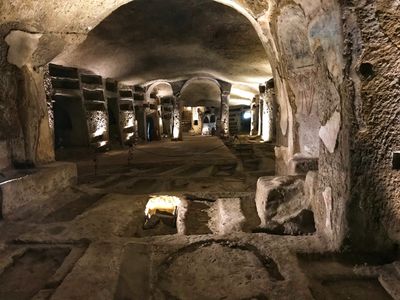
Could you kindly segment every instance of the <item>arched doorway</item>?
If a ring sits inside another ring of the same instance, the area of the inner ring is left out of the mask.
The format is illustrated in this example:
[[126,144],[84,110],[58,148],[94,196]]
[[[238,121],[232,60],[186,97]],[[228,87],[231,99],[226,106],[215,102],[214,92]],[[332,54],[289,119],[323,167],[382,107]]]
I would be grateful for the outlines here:
[[222,125],[220,124],[221,118],[221,103],[222,92],[220,83],[215,79],[204,77],[196,77],[198,78],[193,78],[187,81],[181,90],[181,94],[179,99],[184,107],[183,121],[189,125],[185,127],[187,132],[193,135],[216,135]]

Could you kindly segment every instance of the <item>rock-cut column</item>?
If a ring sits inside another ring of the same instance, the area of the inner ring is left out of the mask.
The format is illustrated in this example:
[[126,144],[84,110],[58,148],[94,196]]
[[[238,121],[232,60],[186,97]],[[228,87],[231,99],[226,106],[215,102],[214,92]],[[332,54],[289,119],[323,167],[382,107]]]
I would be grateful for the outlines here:
[[173,106],[173,113],[172,136],[172,140],[175,141],[182,140],[182,114],[183,106],[182,106],[178,97],[174,97]]
[[262,140],[266,142],[271,142],[273,139],[273,132],[274,126],[273,122],[274,118],[273,104],[274,98],[274,89],[273,84],[272,86],[268,86],[266,90],[266,93],[261,97],[260,101],[263,104],[259,106],[262,108],[261,119],[261,127],[262,125],[261,136]]
[[230,93],[228,92],[223,92],[221,96],[221,116],[220,121],[221,119],[221,124],[220,128],[221,128],[220,134],[221,138],[228,138],[229,136],[229,101]]

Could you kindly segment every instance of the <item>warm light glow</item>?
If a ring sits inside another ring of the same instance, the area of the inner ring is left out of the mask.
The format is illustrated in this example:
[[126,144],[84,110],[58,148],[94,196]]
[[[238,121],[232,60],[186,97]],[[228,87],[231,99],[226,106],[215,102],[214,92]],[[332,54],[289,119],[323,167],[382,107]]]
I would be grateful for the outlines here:
[[250,92],[237,88],[232,88],[231,91],[231,95],[237,98],[252,99],[255,95],[254,93]]
[[107,128],[99,127],[98,127],[96,131],[93,133],[93,137],[96,137],[101,136],[105,133],[106,129]]
[[181,204],[181,199],[175,196],[161,195],[155,195],[157,196],[152,196],[149,200],[146,205],[145,211],[145,215],[149,218],[156,213],[157,209],[159,211],[166,212],[171,214],[175,214],[178,206]]
[[129,118],[127,123],[126,124],[124,128],[126,129],[127,128],[133,127],[134,125],[134,119],[133,118]]
[[271,141],[272,137],[271,134],[272,134],[271,130],[272,124],[271,112],[266,104],[264,104],[264,107],[262,117],[262,130],[261,139],[266,142],[267,142]]
[[98,146],[101,147],[105,146],[107,143],[106,141],[102,141],[98,143]]
[[251,102],[251,100],[249,99],[233,98],[231,97],[229,101],[229,105],[232,106],[250,106]]
[[133,131],[132,133],[128,133],[126,137],[127,140],[130,140],[134,135]]
[[251,112],[252,111],[248,110],[244,112],[243,117],[245,119],[250,119],[251,117]]
[[175,125],[173,129],[173,137],[174,139],[178,139],[179,137],[179,128]]

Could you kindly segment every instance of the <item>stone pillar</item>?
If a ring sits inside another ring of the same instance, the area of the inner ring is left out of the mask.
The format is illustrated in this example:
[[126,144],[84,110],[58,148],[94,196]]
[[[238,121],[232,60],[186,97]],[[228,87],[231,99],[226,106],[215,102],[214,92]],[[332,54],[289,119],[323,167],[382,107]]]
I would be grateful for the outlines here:
[[42,67],[33,67],[35,64],[33,60],[34,54],[38,47],[41,34],[34,34],[23,31],[15,30],[11,30],[4,38],[0,37],[0,45],[1,49],[9,49],[0,53],[0,103],[2,104],[0,116],[6,120],[0,122],[0,130],[4,132],[0,134],[0,140],[6,140],[9,156],[14,165],[18,165],[33,166],[38,164],[42,164],[54,161],[54,150],[52,134],[50,129],[44,85],[44,71]]
[[251,107],[251,125],[250,134],[251,136],[255,136],[258,134],[259,118],[259,99],[258,99],[255,97],[252,102]]
[[273,107],[274,99],[274,88],[273,84],[268,84],[265,94],[261,96],[260,103],[260,110],[262,107],[262,115],[261,126],[262,128],[261,133],[261,137],[263,141],[267,142],[271,142],[274,137],[274,111]]
[[145,141],[147,140],[146,127],[146,116],[145,109],[143,106],[143,104],[137,104],[135,107],[135,112],[137,124],[137,131],[139,138],[143,139]]
[[12,162],[24,162],[26,159],[24,145],[24,137],[17,104],[18,95],[20,90],[18,87],[18,82],[16,73],[18,72],[16,67],[10,65],[4,66],[6,67],[0,66],[0,102],[1,106],[0,113],[0,149],[1,153],[0,158],[2,162],[0,165],[0,169],[4,169],[11,166]]
[[180,102],[179,97],[174,97],[173,104],[173,113],[172,132],[172,140],[175,141],[182,140],[182,119],[183,107]]
[[48,111],[44,86],[44,72],[40,71],[36,71],[25,65],[22,69],[22,79],[19,83],[19,87],[22,92],[17,99],[19,115],[24,136],[25,154],[25,163],[32,164],[40,164],[52,162],[55,158],[52,132],[50,128]]
[[228,138],[229,136],[229,101],[230,93],[228,92],[223,92],[221,96],[221,109],[220,116],[221,114],[220,120],[221,124],[220,129],[220,134],[221,138]]

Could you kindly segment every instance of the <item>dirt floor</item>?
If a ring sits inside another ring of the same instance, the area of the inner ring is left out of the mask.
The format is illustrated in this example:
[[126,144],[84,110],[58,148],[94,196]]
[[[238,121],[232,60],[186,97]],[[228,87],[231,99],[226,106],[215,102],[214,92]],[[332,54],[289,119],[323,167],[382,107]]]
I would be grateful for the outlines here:
[[[63,159],[78,162],[79,185],[66,190],[50,202],[35,209],[26,220],[17,222],[0,222],[0,299],[117,299],[379,299],[400,299],[399,285],[400,267],[394,257],[382,257],[377,261],[368,256],[341,256],[326,253],[325,243],[316,235],[286,236],[255,233],[260,222],[254,200],[257,179],[261,176],[274,176],[274,160],[273,145],[248,142],[226,146],[216,137],[186,137],[183,142],[160,141],[137,146],[130,157],[127,150],[116,150],[101,154],[73,152],[59,154]],[[178,209],[176,229],[161,220],[152,228],[144,230],[144,210],[150,195],[164,195],[177,196],[182,200]]]

